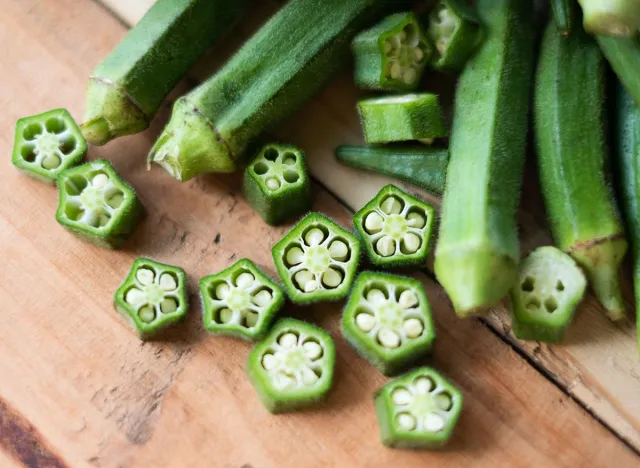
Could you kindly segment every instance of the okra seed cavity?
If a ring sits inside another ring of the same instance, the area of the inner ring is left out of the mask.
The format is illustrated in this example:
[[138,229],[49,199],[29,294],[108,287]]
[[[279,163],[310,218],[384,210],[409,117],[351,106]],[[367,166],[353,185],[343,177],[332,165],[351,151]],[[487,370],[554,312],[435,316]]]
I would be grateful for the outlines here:
[[393,402],[397,405],[406,405],[411,402],[412,396],[410,392],[405,388],[400,387],[394,390],[391,395]]
[[271,178],[266,181],[266,186],[271,190],[275,190],[279,189],[281,184],[280,183],[277,179],[273,178]]
[[424,329],[422,322],[418,319],[414,318],[410,318],[404,322],[403,326],[407,337],[411,338],[415,338],[419,337],[422,333]]
[[384,328],[379,331],[378,336],[378,340],[380,344],[386,348],[396,348],[400,346],[401,340],[400,336],[395,331],[388,329]]
[[400,413],[397,418],[397,423],[402,429],[410,431],[416,429],[416,420],[411,414],[407,413]]
[[345,261],[348,259],[349,251],[347,244],[344,242],[339,240],[335,240],[330,244],[329,248],[329,252],[332,258],[339,261]]
[[305,236],[305,240],[306,244],[310,246],[314,246],[319,244],[323,241],[324,237],[324,233],[320,229],[316,228],[311,228],[313,229],[309,230]]
[[423,228],[426,224],[426,220],[424,216],[421,214],[417,212],[412,212],[408,214],[407,219],[407,223],[409,227],[411,227],[419,229]]
[[322,356],[322,348],[317,342],[309,341],[305,343],[304,342],[303,347],[307,355],[310,359],[315,360]]
[[154,271],[147,268],[140,268],[136,273],[136,278],[141,285],[149,285],[153,283],[155,275]]
[[413,24],[409,24],[401,31],[385,40],[382,47],[382,53],[386,56],[387,64],[386,72],[387,78],[400,81],[406,85],[413,85],[417,80],[421,67],[420,65],[425,56],[426,46],[420,39],[420,33],[417,27]]
[[273,296],[270,291],[266,290],[263,290],[259,292],[252,298],[252,302],[256,305],[260,307],[265,307],[272,301],[273,297]]
[[372,315],[368,313],[361,313],[356,316],[356,324],[360,330],[366,333],[370,332],[374,328],[376,324],[376,318]]
[[178,283],[175,277],[168,273],[161,274],[159,283],[161,288],[166,291],[170,291],[174,290],[178,287]]
[[369,233],[373,233],[378,232],[382,230],[383,222],[384,221],[381,215],[376,212],[368,214],[365,220],[365,228]]
[[381,204],[381,208],[384,213],[388,215],[395,214],[400,214],[402,210],[403,204],[397,197],[391,196],[384,200]]
[[147,305],[140,308],[138,315],[143,322],[148,323],[152,322],[155,319],[156,315],[155,311],[153,307],[149,305]]
[[404,308],[411,308],[416,306],[419,304],[419,300],[414,292],[410,290],[406,290],[401,293],[399,299],[399,304]]

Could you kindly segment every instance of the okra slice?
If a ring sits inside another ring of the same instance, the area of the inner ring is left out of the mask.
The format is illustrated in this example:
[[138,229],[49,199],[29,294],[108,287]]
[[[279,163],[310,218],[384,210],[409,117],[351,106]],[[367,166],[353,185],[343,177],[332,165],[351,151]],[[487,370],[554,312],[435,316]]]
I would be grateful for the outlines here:
[[357,270],[360,254],[360,243],[356,236],[319,213],[310,213],[274,246],[272,252],[275,264],[286,291],[292,301],[299,304],[306,304],[322,300],[339,300],[347,295],[352,284]]
[[69,113],[66,109],[56,109],[44,113],[22,118],[17,121],[12,158],[13,165],[26,174],[50,185],[55,185],[57,177],[61,172],[82,162],[87,152],[87,144],[79,128]]
[[203,305],[203,317],[204,327],[213,334],[227,335],[247,340],[257,340],[262,338],[270,328],[275,317],[284,304],[285,296],[281,288],[250,260],[242,259],[230,267],[216,274],[207,276],[200,280],[200,288]]
[[459,390],[433,368],[422,367],[389,382],[374,395],[374,401],[381,434],[382,443],[386,446],[394,448],[433,449],[442,447],[451,437],[462,410],[463,396]]
[[406,12],[392,15],[386,18],[370,29],[364,31],[355,37],[352,44],[355,61],[355,82],[358,87],[364,89],[395,91],[409,91],[414,90],[418,87],[421,76],[433,52],[433,48],[427,39],[417,18],[413,13]]
[[358,101],[358,108],[364,132],[365,140],[369,144],[417,140],[430,145],[434,139],[447,136],[447,131],[437,96],[429,93],[422,93],[366,99]]
[[275,144],[271,143],[264,146],[245,170],[243,188],[244,193],[249,203],[269,225],[279,224],[289,218],[299,215],[309,210],[311,206],[311,199],[309,183],[304,155],[300,150],[292,146]]
[[429,303],[422,284],[416,279],[375,272],[364,272],[359,275],[342,316],[341,327],[345,339],[366,359],[385,375],[393,375],[403,370],[418,359],[429,353],[435,338],[435,332]]
[[123,315],[140,338],[144,340],[152,339],[165,329],[179,322],[184,318],[188,308],[186,289],[186,275],[183,269],[151,260],[147,258],[138,258],[134,262],[126,279],[115,293],[114,304],[116,311]]
[[324,399],[332,385],[335,362],[335,345],[330,335],[322,329],[301,321],[289,318],[285,318],[278,321],[266,338],[255,346],[248,359],[247,373],[265,407],[272,413],[277,413],[294,410],[312,405]]
[[555,247],[547,246],[536,249],[521,263],[517,282],[510,292],[513,317],[512,328],[515,336],[524,340],[533,340],[549,342],[561,342],[566,329],[572,321],[576,308],[584,296],[587,284],[585,276],[577,264],[571,257]]
[[440,0],[429,13],[426,27],[428,36],[435,45],[435,52],[432,58],[431,64],[434,68],[442,70],[461,71],[482,40],[482,31],[480,22],[474,9],[466,0]]
[[144,211],[133,189],[121,179],[107,160],[96,160],[77,167],[65,170],[58,176],[59,202],[56,218],[61,225],[79,238],[100,247],[114,249],[120,246],[133,232]]
[[353,217],[354,225],[361,238],[370,260],[374,265],[382,267],[392,267],[420,265],[425,263],[428,254],[435,211],[432,206],[408,194],[397,187],[390,184],[382,188],[380,192],[358,212]]

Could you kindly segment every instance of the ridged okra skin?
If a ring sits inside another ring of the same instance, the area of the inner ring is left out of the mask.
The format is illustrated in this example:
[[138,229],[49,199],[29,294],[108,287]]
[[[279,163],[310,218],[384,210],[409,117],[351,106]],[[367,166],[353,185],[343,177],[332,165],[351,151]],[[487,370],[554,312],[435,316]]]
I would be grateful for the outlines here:
[[421,76],[433,52],[433,47],[427,39],[417,18],[413,13],[395,13],[384,19],[373,27],[358,34],[353,41],[352,46],[355,62],[355,84],[362,89],[393,91],[413,91],[419,86]]
[[595,42],[585,34],[578,31],[566,38],[559,35],[555,23],[551,22],[545,31],[537,73],[535,92],[535,132],[541,188],[552,233],[557,247],[571,255],[584,270],[596,297],[604,307],[610,319],[617,320],[624,317],[624,306],[620,288],[619,269],[627,248],[624,230],[605,171],[608,157],[604,131],[604,60]]
[[265,145],[245,169],[243,185],[243,192],[248,202],[261,216],[269,225],[276,225],[310,210],[312,202],[305,158],[301,150],[293,146],[270,143]]
[[445,445],[452,436],[463,407],[463,395],[458,389],[434,369],[427,367],[421,367],[389,382],[374,394],[374,402],[380,430],[382,443],[390,448],[415,449],[436,449]]
[[639,107],[640,105],[640,81],[637,76],[640,76],[640,36],[633,38],[618,38],[614,37],[598,36],[597,39],[602,51],[621,82]]
[[331,77],[349,60],[351,40],[358,32],[380,18],[391,9],[400,9],[406,2],[389,2],[385,0],[291,0],[270,19],[240,50],[228,63],[211,78],[175,103],[171,119],[150,153],[149,161],[159,164],[178,180],[185,181],[203,172],[233,172],[237,169],[250,143],[261,134],[272,129],[324,86]]
[[247,373],[265,407],[272,413],[279,413],[291,411],[316,404],[324,399],[332,386],[336,352],[333,340],[327,332],[310,324],[289,317],[278,321],[267,337],[256,345],[250,354],[247,365]]
[[207,276],[200,280],[200,289],[203,306],[203,319],[204,327],[212,334],[230,336],[246,340],[259,340],[265,336],[285,301],[285,295],[281,288],[250,260],[242,259],[230,267],[216,274]]
[[63,227],[82,240],[103,248],[115,249],[128,239],[144,214],[144,208],[138,199],[134,190],[120,178],[109,162],[105,160],[97,160],[63,171],[58,178],[59,203],[55,218]]
[[186,274],[182,268],[154,261],[150,259],[141,257],[135,260],[127,277],[115,293],[114,302],[114,308],[125,318],[132,328],[142,340],[154,339],[167,328],[178,323],[183,320],[188,309],[188,304],[186,290]]
[[44,113],[19,119],[16,124],[12,161],[13,165],[22,172],[36,179],[49,185],[55,185],[58,175],[63,171],[79,164],[84,160],[87,150],[87,143],[74,120],[66,109],[56,109]]
[[384,375],[394,375],[404,370],[413,363],[430,352],[435,338],[435,329],[428,300],[422,284],[417,280],[411,278],[374,272],[364,272],[359,275],[342,315],[341,328],[344,337],[359,354],[370,362]]
[[640,0],[578,0],[583,10],[583,25],[585,30],[591,34],[596,35],[600,35],[624,37],[632,37],[636,35],[640,29]]
[[516,213],[525,155],[530,91],[533,71],[532,3],[526,0],[479,0],[476,4],[479,17],[485,27],[486,38],[476,54],[470,59],[460,77],[455,99],[455,109],[450,145],[450,159],[443,202],[439,238],[435,255],[435,270],[437,278],[451,298],[457,314],[461,317],[482,313],[505,296],[515,280],[519,254],[516,221]]

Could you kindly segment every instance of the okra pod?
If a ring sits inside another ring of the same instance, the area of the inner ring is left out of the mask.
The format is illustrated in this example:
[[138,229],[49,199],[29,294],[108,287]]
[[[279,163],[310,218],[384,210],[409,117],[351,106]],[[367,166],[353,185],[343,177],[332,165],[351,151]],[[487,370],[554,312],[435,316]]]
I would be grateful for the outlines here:
[[636,35],[640,29],[640,0],[578,0],[583,9],[583,23],[585,30],[591,34],[596,35],[627,37],[632,37]]
[[640,37],[624,39],[626,38],[621,38],[598,36],[597,39],[601,49],[617,76],[628,92],[634,99],[638,106],[640,104],[640,64]]
[[571,33],[574,27],[576,0],[551,0],[550,2],[554,20],[558,31],[561,35],[567,36]]

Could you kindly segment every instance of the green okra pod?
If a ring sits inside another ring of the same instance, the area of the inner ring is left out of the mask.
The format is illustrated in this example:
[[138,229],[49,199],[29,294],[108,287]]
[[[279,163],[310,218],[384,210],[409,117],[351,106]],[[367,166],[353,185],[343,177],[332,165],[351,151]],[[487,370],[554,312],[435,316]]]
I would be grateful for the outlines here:
[[575,14],[576,0],[551,0],[550,3],[554,20],[559,33],[566,36],[570,34],[575,26],[574,23],[576,18]]
[[583,23],[585,30],[591,34],[596,35],[627,37],[632,37],[636,35],[640,29],[640,0],[578,0],[583,10]]
[[618,38],[614,37],[598,36],[597,39],[601,49],[617,76],[628,92],[633,98],[638,105],[640,105],[640,66],[640,37],[630,38]]

